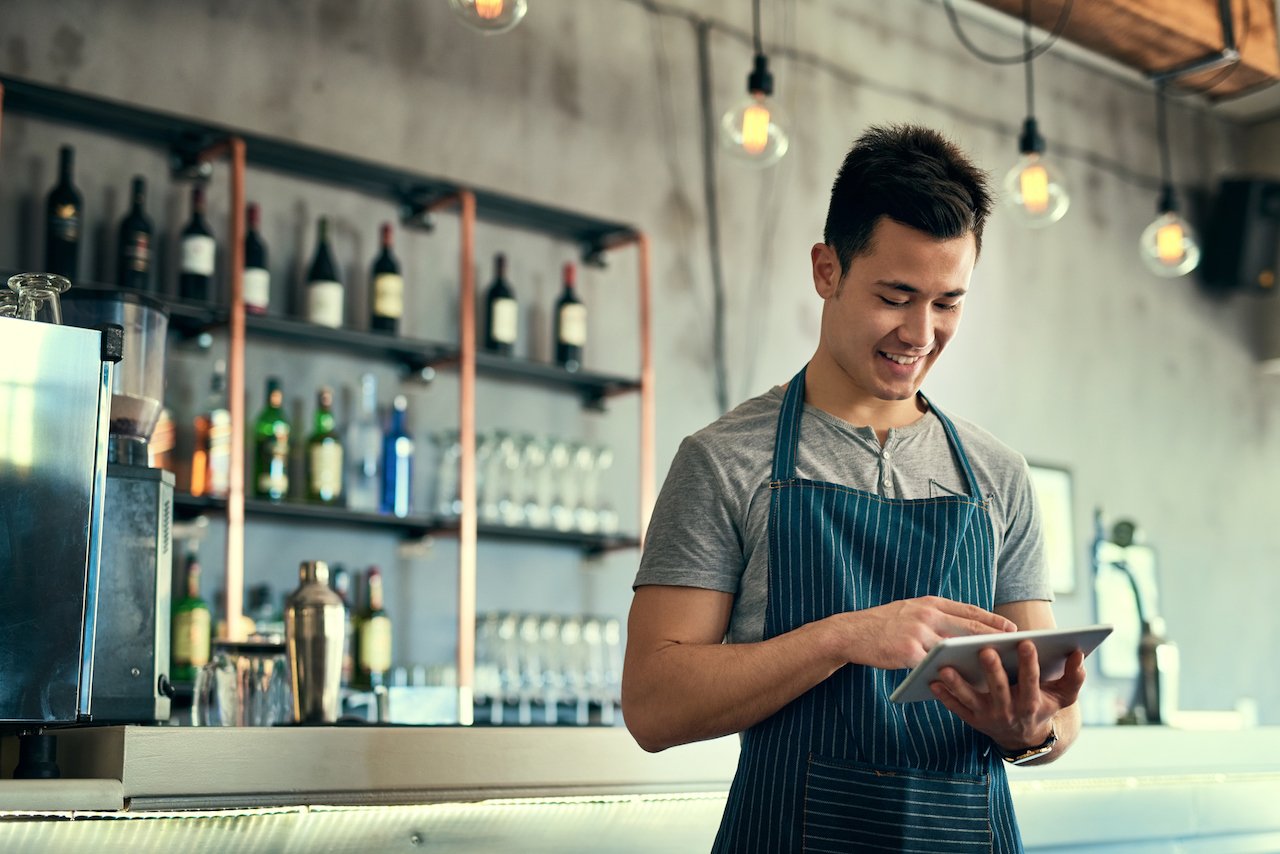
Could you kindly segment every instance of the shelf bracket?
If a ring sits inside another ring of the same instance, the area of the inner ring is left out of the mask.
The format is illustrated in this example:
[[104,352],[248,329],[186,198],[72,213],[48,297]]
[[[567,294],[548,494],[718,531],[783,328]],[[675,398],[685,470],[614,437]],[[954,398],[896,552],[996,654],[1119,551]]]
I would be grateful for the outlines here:
[[435,230],[435,218],[433,212],[435,201],[434,195],[422,187],[399,188],[396,193],[400,206],[400,223],[406,228],[422,231],[430,233]]

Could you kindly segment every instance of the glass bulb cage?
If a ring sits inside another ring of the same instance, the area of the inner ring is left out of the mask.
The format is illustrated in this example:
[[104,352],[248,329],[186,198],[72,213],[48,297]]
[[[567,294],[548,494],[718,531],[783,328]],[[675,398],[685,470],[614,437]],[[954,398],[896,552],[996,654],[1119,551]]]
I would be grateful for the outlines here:
[[1144,230],[1139,240],[1139,249],[1142,260],[1153,273],[1162,277],[1172,278],[1186,275],[1198,266],[1201,253],[1194,231],[1186,221],[1172,210],[1163,210]]
[[527,0],[449,0],[450,7],[467,25],[476,30],[488,34],[497,34],[511,30],[520,23],[527,11]]
[[1034,228],[1046,227],[1060,220],[1069,208],[1070,200],[1060,173],[1039,151],[1025,151],[1003,181],[1003,198],[1007,207],[1023,225]]
[[722,116],[720,138],[724,150],[740,162],[763,168],[774,164],[786,154],[790,143],[777,104],[762,91],[753,91]]

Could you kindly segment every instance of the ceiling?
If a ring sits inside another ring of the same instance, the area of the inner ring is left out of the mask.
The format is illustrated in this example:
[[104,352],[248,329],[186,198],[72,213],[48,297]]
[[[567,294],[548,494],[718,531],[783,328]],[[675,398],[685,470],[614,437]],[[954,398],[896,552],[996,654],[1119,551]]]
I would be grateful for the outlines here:
[[[1072,4],[1060,45],[1078,56],[1082,52],[1110,61],[1144,79],[1219,55],[1224,46],[1218,0],[1033,0],[1030,19],[1037,29],[1053,31],[1067,2]],[[1177,76],[1169,84],[1202,95],[1217,113],[1237,121],[1252,123],[1280,117],[1280,53],[1277,43],[1277,19],[1280,15],[1280,0],[1230,0],[1236,46],[1241,58],[1234,68],[1220,68]],[[1024,0],[969,0],[970,8],[984,7],[1001,12],[1002,28],[1020,28]]]

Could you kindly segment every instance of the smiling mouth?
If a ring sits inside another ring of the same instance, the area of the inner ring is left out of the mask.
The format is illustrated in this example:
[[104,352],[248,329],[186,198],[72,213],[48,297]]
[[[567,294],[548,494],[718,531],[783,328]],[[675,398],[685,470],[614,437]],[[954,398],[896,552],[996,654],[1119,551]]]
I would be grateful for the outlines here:
[[898,364],[906,366],[913,365],[924,357],[923,355],[913,356],[907,356],[880,351],[880,355]]

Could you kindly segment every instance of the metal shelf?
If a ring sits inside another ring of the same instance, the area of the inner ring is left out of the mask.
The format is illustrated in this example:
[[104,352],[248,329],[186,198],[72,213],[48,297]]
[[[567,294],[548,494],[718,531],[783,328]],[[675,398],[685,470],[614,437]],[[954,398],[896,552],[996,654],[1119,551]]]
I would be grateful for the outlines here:
[[245,319],[246,335],[261,339],[273,339],[297,344],[339,349],[351,354],[403,363],[410,371],[420,371],[424,368],[443,361],[457,352],[452,346],[424,340],[404,338],[393,335],[347,329],[335,329],[296,319],[267,315],[248,314]]
[[[91,127],[98,131],[170,149],[177,165],[186,163],[194,154],[223,139],[234,136],[243,140],[248,165],[353,189],[388,198],[407,209],[419,211],[465,188],[455,182],[411,170],[212,123],[139,107],[99,96],[84,94],[7,75],[0,75],[6,111]],[[584,215],[491,191],[467,186],[476,198],[476,215],[482,221],[534,231],[579,244],[585,257],[598,262],[601,250],[634,237],[637,232],[625,224]]]
[[[277,519],[314,524],[395,531],[406,539],[418,539],[431,534],[453,536],[458,534],[457,522],[441,522],[422,516],[404,518],[328,506],[287,501],[276,502],[254,499],[245,499],[245,518],[265,520]],[[578,548],[588,557],[614,551],[639,547],[639,540],[633,536],[594,534],[487,524],[478,524],[478,537],[485,540],[518,542]],[[174,493],[174,517],[188,519],[203,515],[223,515],[226,510],[226,499],[193,496],[183,493]]]

